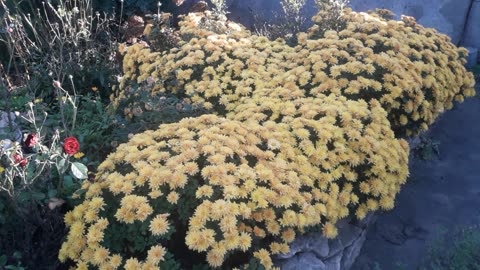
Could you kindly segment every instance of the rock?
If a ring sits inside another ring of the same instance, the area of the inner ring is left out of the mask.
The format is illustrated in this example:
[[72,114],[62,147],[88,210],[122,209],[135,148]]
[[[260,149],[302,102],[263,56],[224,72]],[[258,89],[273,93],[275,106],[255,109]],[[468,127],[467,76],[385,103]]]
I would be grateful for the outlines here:
[[[255,30],[254,27],[257,18],[263,22],[274,22],[277,15],[281,17],[284,14],[280,2],[282,1],[260,0],[226,0],[227,5],[227,9],[230,13],[228,16],[230,20],[240,23],[250,30]],[[307,26],[311,22],[310,18],[317,13],[317,9],[314,0],[305,0],[305,7],[300,11],[303,17],[307,19]]]
[[419,226],[407,225],[403,228],[403,234],[409,239],[414,239],[425,240],[426,234],[427,236],[427,231],[423,228]]
[[145,27],[145,23],[143,18],[135,15],[133,16],[128,17],[126,25],[124,31],[125,39],[130,43],[135,43],[137,38],[141,37],[143,34]]
[[411,217],[402,217],[399,215],[393,215],[387,214],[382,217],[375,225],[376,233],[383,239],[387,242],[393,245],[398,246],[404,245],[406,241],[413,239],[424,240],[428,233],[423,227],[419,225],[419,222],[415,220]]
[[393,245],[403,245],[408,238],[407,237],[403,232],[403,228],[404,228],[403,224],[395,223],[389,224],[391,223],[386,223],[388,224],[377,224],[377,230],[379,235],[386,241]]
[[[473,0],[470,10],[467,23],[465,29],[463,44],[463,46],[472,47],[480,49],[480,0]],[[476,60],[478,61],[478,57]]]
[[203,12],[209,9],[208,4],[204,1],[200,1],[193,5],[193,6],[190,10],[190,12]]
[[295,256],[288,260],[282,261],[283,262],[276,264],[283,270],[325,270],[326,268],[324,262],[313,254],[309,252],[305,253],[302,253]]
[[[357,11],[362,11],[373,10],[376,8],[385,8],[394,12],[397,16],[406,15],[415,17],[417,21],[424,26],[436,28],[440,32],[449,35],[452,39],[452,43],[459,44],[467,18],[471,0],[405,0],[401,1],[381,0],[359,0],[350,2],[353,9]],[[477,23],[478,28],[480,28],[480,24]]]
[[338,270],[349,269],[357,257],[366,238],[366,229],[369,224],[373,223],[375,216],[371,214],[361,221],[353,221],[345,219],[338,222],[337,226],[339,233],[338,237],[332,240],[329,240],[322,236],[322,232],[312,232],[296,238],[291,244],[289,253],[280,255],[274,257],[275,264],[279,266],[283,270]]
[[361,233],[360,237],[356,238],[354,243],[348,247],[343,251],[343,255],[341,259],[341,264],[343,267],[343,269],[350,269],[359,255],[364,242],[365,242],[367,233],[367,230],[363,230]]
[[[480,0],[474,0],[469,16],[470,4],[472,0],[404,0],[400,1],[384,0],[358,0],[350,2],[351,7],[356,11],[362,11],[373,10],[377,8],[384,8],[392,10],[397,16],[398,20],[402,14],[415,17],[419,23],[427,27],[431,27],[435,28],[440,32],[448,35],[452,38],[452,42],[457,44],[461,41],[463,31],[467,22],[467,16],[470,17],[468,25],[468,34],[465,38],[465,45],[473,47],[480,48]],[[253,14],[257,14],[262,19],[268,20],[274,18],[274,14],[282,14],[282,9],[279,1],[257,0],[228,0],[227,5],[230,12],[229,19],[244,24],[248,29],[252,29],[255,20]],[[302,11],[303,16],[308,19],[318,11],[313,0],[307,0],[305,6]]]
[[[10,112],[10,115],[6,112],[0,110],[0,139],[6,138],[11,139],[15,140],[13,141],[21,142],[22,138],[22,133],[17,123],[15,122],[16,116],[13,112]],[[13,130],[11,132],[10,129],[9,121],[12,121],[11,126]]]
[[[469,54],[467,58],[467,61],[466,66],[468,67],[472,67],[479,63],[478,59],[479,53],[479,48],[467,47],[466,48],[469,52]],[[479,30],[480,32],[480,29]]]
[[339,232],[338,237],[329,242],[330,248],[329,257],[332,257],[339,253],[343,252],[347,247],[351,246],[354,242],[362,233],[363,229],[351,224],[347,223],[346,219],[338,222],[337,227]]
[[321,258],[324,257],[328,257],[330,249],[329,246],[329,240],[323,237],[321,233],[308,233],[297,238],[297,240],[290,244],[290,251],[285,254],[279,254],[277,258],[283,259],[287,259],[293,257],[297,254],[304,252],[310,252]]
[[452,203],[449,197],[445,194],[439,193],[429,195],[430,199],[431,197],[432,202],[438,205],[438,207],[441,207],[449,210],[453,208]]
[[343,255],[344,254],[336,254],[338,255],[328,258],[330,259],[325,260],[325,270],[335,270],[346,269],[342,267],[341,263]]

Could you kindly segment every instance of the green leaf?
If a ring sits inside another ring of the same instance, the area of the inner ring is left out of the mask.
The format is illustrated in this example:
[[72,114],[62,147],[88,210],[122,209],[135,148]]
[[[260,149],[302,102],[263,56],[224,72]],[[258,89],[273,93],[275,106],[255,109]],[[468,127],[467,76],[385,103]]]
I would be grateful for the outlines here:
[[6,255],[2,255],[1,257],[0,255],[0,267],[2,266],[6,266],[5,265],[7,262],[7,257]]
[[13,257],[17,259],[21,259],[22,257],[22,253],[20,251],[16,251],[13,253]]
[[86,193],[86,189],[80,189],[76,190],[73,194],[80,196],[81,195],[85,193]]
[[60,158],[60,160],[57,160],[56,164],[58,172],[61,174],[64,174],[68,168],[68,164],[66,159],[64,158]]
[[63,150],[62,146],[59,145],[54,149],[53,154],[55,154],[59,156],[62,156],[63,152]]
[[45,193],[39,192],[33,192],[32,194],[32,198],[38,201],[40,201],[46,198],[46,197]]
[[29,192],[21,191],[23,192],[20,192],[17,198],[19,202],[26,202],[30,200],[31,198],[31,196]]
[[73,178],[71,176],[67,175],[68,176],[64,176],[64,187],[68,189],[72,188],[74,185]]
[[52,198],[56,196],[58,192],[57,191],[56,189],[49,189],[48,192],[48,198]]
[[29,176],[27,179],[31,180],[31,176],[35,175],[35,171],[36,167],[34,162],[29,162],[27,165],[27,170],[26,175]]
[[37,154],[36,159],[41,162],[42,162],[48,159],[48,156],[44,154]]
[[74,162],[71,166],[71,171],[74,177],[81,180],[89,178],[88,177],[88,168],[83,164],[78,162]]

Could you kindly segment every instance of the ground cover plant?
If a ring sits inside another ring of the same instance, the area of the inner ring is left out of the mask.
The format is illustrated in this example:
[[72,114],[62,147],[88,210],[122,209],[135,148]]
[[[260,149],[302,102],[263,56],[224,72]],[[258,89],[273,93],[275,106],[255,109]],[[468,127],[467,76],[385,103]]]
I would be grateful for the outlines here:
[[480,259],[478,256],[480,249],[480,234],[478,224],[463,228],[457,228],[450,234],[445,231],[441,232],[437,239],[432,244],[429,248],[429,251],[423,262],[421,267],[419,267],[420,270],[449,269],[453,270],[468,269],[474,269],[480,267]]

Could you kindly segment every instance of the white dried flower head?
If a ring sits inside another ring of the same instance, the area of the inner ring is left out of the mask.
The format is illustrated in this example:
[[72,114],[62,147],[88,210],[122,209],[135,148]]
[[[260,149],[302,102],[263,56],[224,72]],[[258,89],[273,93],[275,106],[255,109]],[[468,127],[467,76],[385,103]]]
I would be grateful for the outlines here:
[[285,14],[288,15],[297,15],[300,13],[300,9],[305,5],[305,1],[307,0],[282,0],[281,3],[282,8]]
[[56,88],[61,88],[61,83],[59,81],[55,80],[53,82],[53,86]]
[[267,143],[267,147],[271,150],[275,150],[279,149],[281,145],[279,141],[275,139],[271,138],[272,139],[269,139]]

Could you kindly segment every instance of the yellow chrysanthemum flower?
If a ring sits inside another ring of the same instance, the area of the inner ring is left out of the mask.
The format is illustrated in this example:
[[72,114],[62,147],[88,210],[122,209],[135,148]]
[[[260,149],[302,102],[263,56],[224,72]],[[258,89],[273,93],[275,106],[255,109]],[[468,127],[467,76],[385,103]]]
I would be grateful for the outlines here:
[[247,250],[251,247],[251,243],[252,239],[249,233],[245,232],[241,232],[239,239],[239,244],[238,242],[239,247],[242,251],[246,251]]
[[205,251],[215,243],[215,236],[216,234],[214,230],[210,229],[202,229],[204,230],[192,231],[187,232],[186,241],[187,246],[191,249],[193,250],[200,251],[200,252]]
[[156,216],[155,216],[150,223],[149,228],[150,232],[154,235],[162,235],[168,232],[170,224],[167,218],[170,214],[160,214]]
[[159,245],[155,245],[150,248],[147,253],[147,261],[152,263],[156,265],[157,264],[161,261],[163,261],[166,253],[166,249],[163,247]]
[[78,262],[77,263],[77,268],[75,269],[80,270],[88,270],[88,266],[86,262],[80,261]]
[[126,262],[124,266],[124,269],[127,270],[137,270],[142,268],[141,263],[137,260],[139,259],[133,258],[129,258]]
[[258,258],[260,262],[266,269],[270,269],[273,267],[273,263],[269,252],[265,249],[260,249],[259,251],[255,252],[254,253],[254,257]]
[[213,188],[212,187],[208,185],[204,185],[197,189],[196,193],[196,197],[200,199],[200,198],[204,197],[208,198],[212,196],[213,192]]
[[172,204],[176,204],[179,198],[179,194],[177,192],[174,191],[170,192],[167,196],[167,201]]
[[91,226],[88,230],[87,237],[87,241],[89,244],[98,243],[102,241],[104,236],[104,234],[102,230],[96,226]]
[[295,232],[292,228],[288,228],[288,229],[283,231],[281,236],[283,241],[287,243],[291,243],[295,238]]
[[207,253],[207,261],[210,266],[215,267],[220,267],[224,261],[224,257],[226,253],[226,249],[223,247],[219,245],[216,246]]
[[75,159],[79,159],[83,157],[85,154],[82,152],[78,152],[73,155],[73,156]]
[[97,264],[103,264],[108,257],[109,255],[109,250],[105,248],[101,247],[99,247],[94,251],[93,258],[93,262]]
[[331,239],[335,238],[338,234],[338,230],[337,229],[332,223],[328,222],[323,226],[323,235],[328,238]]
[[110,259],[108,264],[115,269],[116,269],[121,265],[122,261],[122,259],[120,255],[116,254],[115,254],[111,256],[110,255]]

